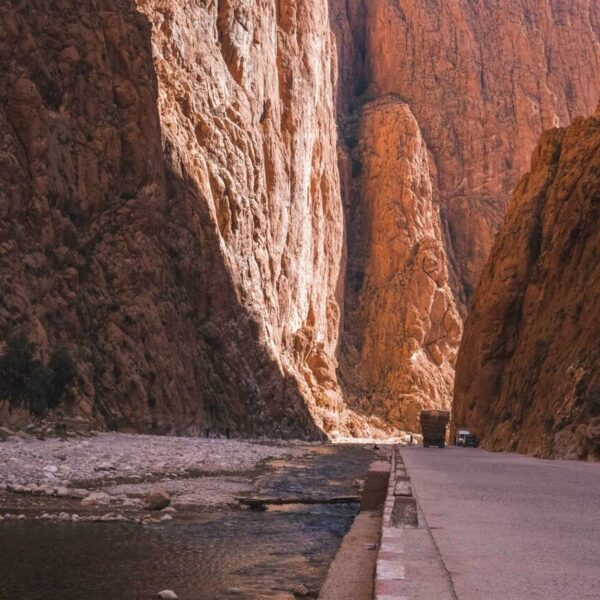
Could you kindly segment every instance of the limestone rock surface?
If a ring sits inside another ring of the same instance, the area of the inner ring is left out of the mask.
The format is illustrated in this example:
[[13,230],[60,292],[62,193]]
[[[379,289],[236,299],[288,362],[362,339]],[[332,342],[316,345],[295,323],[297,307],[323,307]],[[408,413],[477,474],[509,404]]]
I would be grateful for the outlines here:
[[[533,0],[432,2],[424,0],[330,0],[330,17],[336,40],[339,65],[336,98],[340,137],[339,158],[342,196],[346,215],[345,284],[339,373],[348,397],[361,410],[384,415],[394,423],[417,427],[415,416],[421,407],[447,409],[453,393],[452,367],[461,325],[455,322],[457,308],[464,318],[513,188],[528,167],[532,151],[543,129],[570,123],[575,116],[591,114],[600,96],[599,4],[589,0],[567,3]],[[425,238],[437,272],[444,274],[434,296],[411,278],[423,248],[420,240]],[[399,134],[399,124],[409,112],[417,135]],[[448,283],[454,292],[455,302],[446,293]]]
[[[43,363],[55,348],[64,348],[76,361],[78,377],[68,389],[63,405],[65,411],[88,416],[109,427],[154,431],[193,432],[231,428],[233,433],[318,436],[325,416],[336,427],[342,405],[334,371],[340,309],[335,299],[342,248],[342,211],[339,192],[332,83],[335,63],[326,0],[280,3],[234,0],[177,2],[157,0],[57,0],[53,2],[4,2],[0,8],[0,338],[25,330]],[[0,403],[3,418],[8,419],[6,403]]]
[[534,155],[530,172],[519,184],[475,295],[473,310],[467,321],[457,365],[453,423],[455,428],[465,426],[476,431],[487,448],[531,453],[543,457],[554,457],[600,459],[600,236],[600,113],[587,119],[579,118],[569,128],[555,129],[545,133]]
[[559,2],[552,0],[530,0],[433,2],[422,0],[365,0],[366,73],[371,94],[396,94],[409,104],[421,128],[431,154],[434,195],[440,201],[448,254],[457,277],[455,289],[461,302],[468,304],[503,218],[509,197],[520,178],[528,170],[530,157],[543,130],[570,124],[576,116],[586,116],[594,112],[600,95],[600,5],[594,0]]
[[[513,187],[541,130],[590,112],[600,92],[599,6],[594,0],[508,0],[504,2],[377,0],[70,0],[10,2],[0,5],[0,342],[24,332],[35,347],[37,367],[47,367],[55,354],[73,357],[77,375],[67,384],[59,410],[101,427],[163,433],[222,433],[281,436],[361,435],[387,424],[413,427],[419,407],[446,408],[451,395],[453,362],[460,331],[457,308],[464,311]],[[12,424],[21,417],[0,397],[0,420]],[[337,381],[342,378],[350,411]]]

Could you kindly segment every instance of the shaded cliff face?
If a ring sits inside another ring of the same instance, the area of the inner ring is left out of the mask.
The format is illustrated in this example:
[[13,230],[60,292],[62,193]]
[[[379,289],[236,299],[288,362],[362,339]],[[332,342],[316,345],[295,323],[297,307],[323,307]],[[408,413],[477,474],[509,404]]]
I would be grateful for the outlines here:
[[600,459],[600,376],[598,370],[600,351],[600,237],[600,115],[578,120],[568,129],[556,129],[545,133],[534,155],[530,173],[517,186],[507,217],[483,274],[466,327],[457,365],[454,413],[454,426],[475,428],[487,448],[534,453],[539,456]]
[[[415,416],[421,407],[448,408],[452,394],[452,372],[461,326],[455,321],[456,307],[464,314],[504,214],[509,194],[528,166],[529,157],[543,129],[570,122],[575,115],[591,113],[600,94],[599,6],[589,0],[565,4],[546,0],[513,0],[501,3],[462,1],[452,3],[408,0],[330,0],[330,17],[336,37],[340,67],[336,94],[340,135],[340,172],[347,227],[347,267],[340,373],[349,395],[364,410],[385,413],[392,421],[416,428]],[[435,295],[415,289],[407,273],[413,273],[420,238],[432,241],[441,278]],[[407,143],[406,134],[398,135],[398,122],[406,109],[412,113],[421,143]],[[429,192],[415,191],[415,178],[402,163],[420,164],[418,190],[428,186]],[[444,296],[445,318],[430,317],[441,309],[432,299]],[[412,315],[420,315],[419,335],[414,335]],[[447,294],[447,278],[455,294],[455,304]],[[382,111],[381,118],[373,118],[374,111]],[[389,110],[391,103],[405,109]],[[431,345],[431,340],[441,340],[441,346]]]
[[332,83],[334,65],[326,3],[320,0],[276,6],[240,0],[178,3],[157,1],[77,2],[61,0],[48,7],[46,2],[9,3],[0,10],[0,62],[4,75],[0,84],[1,272],[0,332],[4,340],[16,331],[26,332],[43,362],[55,348],[66,348],[77,364],[78,376],[67,392],[66,405],[109,426],[188,431],[201,426],[278,435],[321,435],[314,422],[328,418],[334,428],[341,405],[332,357],[336,346],[339,312],[335,298],[342,241],[342,214],[338,187]]
[[[53,356],[72,356],[78,375],[65,386],[64,410],[89,416],[110,427],[197,432],[201,427],[275,435],[361,434],[389,422],[414,429],[420,407],[448,408],[461,325],[456,306],[464,310],[504,208],[507,190],[513,185],[540,130],[588,111],[600,90],[597,3],[579,0],[564,8],[549,0],[511,0],[507,3],[384,0],[218,1],[119,0],[34,2],[5,2],[0,9],[0,270],[0,341],[24,333],[34,345],[37,363],[49,367]],[[348,411],[336,378],[341,374],[352,410]],[[337,148],[335,102],[343,143]],[[0,416],[7,419],[8,407],[2,402]]]

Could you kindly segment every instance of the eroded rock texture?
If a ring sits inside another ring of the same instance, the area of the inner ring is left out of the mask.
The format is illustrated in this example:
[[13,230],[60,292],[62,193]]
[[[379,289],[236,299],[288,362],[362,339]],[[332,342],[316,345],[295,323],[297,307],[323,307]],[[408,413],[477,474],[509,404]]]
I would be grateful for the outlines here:
[[17,329],[27,332],[43,361],[56,347],[64,347],[76,360],[79,376],[66,395],[72,411],[90,415],[107,425],[152,430],[214,428],[277,435],[320,435],[319,424],[337,428],[341,399],[336,382],[334,354],[340,313],[335,298],[342,245],[342,210],[339,196],[332,83],[335,63],[325,0],[298,2],[122,0],[13,1],[0,7],[0,188],[1,192],[0,251],[1,274],[0,331],[4,339]]
[[[35,345],[37,358],[45,364],[58,349],[74,357],[78,374],[64,397],[65,410],[93,417],[106,426],[156,431],[197,431],[202,428],[282,435],[358,434],[388,423],[414,428],[420,407],[447,408],[451,394],[453,365],[461,327],[449,285],[464,310],[511,189],[541,129],[590,111],[599,89],[598,3],[513,0],[503,3],[387,0],[150,0],[8,0],[0,8],[0,340],[23,331]],[[354,412],[346,410],[335,372],[340,351],[342,377]],[[335,101],[344,142],[337,157]]]
[[587,119],[577,119],[570,128],[547,131],[535,152],[530,173],[517,186],[507,217],[483,274],[466,327],[457,365],[454,418],[455,427],[467,426],[476,429],[487,448],[534,453],[539,456],[600,459],[600,376],[598,368],[600,356],[600,236],[600,118],[599,114]]
[[436,193],[441,202],[448,252],[458,276],[456,287],[460,299],[468,302],[490,250],[495,233],[503,218],[507,201],[520,177],[527,171],[530,157],[542,131],[552,127],[569,124],[576,115],[587,116],[595,110],[600,94],[600,6],[593,0],[566,2],[531,0],[438,2],[406,0],[365,0],[367,53],[366,57],[370,88],[378,94],[397,94],[410,105],[431,151]]
[[356,205],[352,220],[361,224],[361,230],[355,230],[351,259],[353,298],[348,300],[345,325],[347,338],[353,342],[352,351],[346,350],[342,372],[349,390],[368,390],[358,403],[361,412],[378,415],[389,422],[416,430],[420,408],[450,407],[454,370],[454,361],[463,327],[448,282],[447,260],[443,246],[438,212],[432,201],[432,191],[427,152],[418,124],[407,105],[390,96],[363,106],[358,130],[359,142],[355,157],[360,163],[360,202]]
[[[599,5],[591,0],[562,3],[546,0],[510,0],[506,2],[403,0],[330,0],[330,15],[338,46],[339,76],[336,101],[341,135],[340,170],[347,225],[347,270],[341,372],[348,391],[367,410],[381,410],[394,420],[415,427],[414,415],[420,406],[447,408],[452,394],[452,366],[461,327],[453,322],[456,311],[446,293],[446,275],[439,282],[438,293],[444,295],[449,322],[442,329],[436,317],[415,336],[409,315],[437,312],[430,294],[415,290],[400,273],[412,272],[416,238],[433,240],[440,272],[446,272],[460,311],[464,315],[504,213],[510,193],[528,167],[529,157],[543,129],[570,123],[575,115],[592,113],[600,94]],[[412,184],[406,180],[407,170],[398,165],[403,159],[415,165],[419,152],[427,154],[419,178],[432,190],[409,203],[404,200]],[[422,141],[413,158],[406,153],[415,152],[418,145],[403,142],[400,152],[393,131],[404,110],[411,111]],[[375,282],[372,274],[388,269],[393,263],[399,277],[383,284]],[[374,134],[387,142],[387,159],[372,150]],[[416,224],[408,241],[403,219],[391,217],[398,210]],[[381,106],[387,116],[378,121],[371,116]],[[442,346],[434,350],[429,340],[443,340]],[[404,246],[404,254],[390,255],[397,246]],[[382,284],[386,291],[386,308],[382,309]],[[409,360],[418,346],[420,361]],[[391,111],[391,103],[408,108]],[[374,222],[382,235],[373,235]],[[428,218],[422,218],[424,204]]]

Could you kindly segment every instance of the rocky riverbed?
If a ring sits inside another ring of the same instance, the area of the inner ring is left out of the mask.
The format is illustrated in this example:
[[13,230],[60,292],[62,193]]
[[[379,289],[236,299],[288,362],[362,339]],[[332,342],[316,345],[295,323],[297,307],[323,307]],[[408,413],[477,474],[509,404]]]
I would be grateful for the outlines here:
[[252,491],[255,478],[268,467],[270,461],[284,462],[312,454],[317,446],[304,443],[254,442],[220,439],[165,437],[110,433],[101,433],[87,438],[66,439],[55,438],[43,440],[14,436],[0,445],[0,513],[3,518],[19,518],[68,519],[118,520],[173,519],[173,514],[236,504],[235,498]]

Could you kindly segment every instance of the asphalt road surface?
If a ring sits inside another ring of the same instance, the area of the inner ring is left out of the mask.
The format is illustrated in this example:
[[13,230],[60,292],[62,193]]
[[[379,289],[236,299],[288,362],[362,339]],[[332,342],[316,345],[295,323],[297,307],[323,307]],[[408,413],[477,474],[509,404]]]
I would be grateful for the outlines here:
[[456,448],[404,448],[402,454],[423,514],[452,582],[458,600],[600,600],[600,464],[540,460],[519,455],[490,453],[480,450]]

